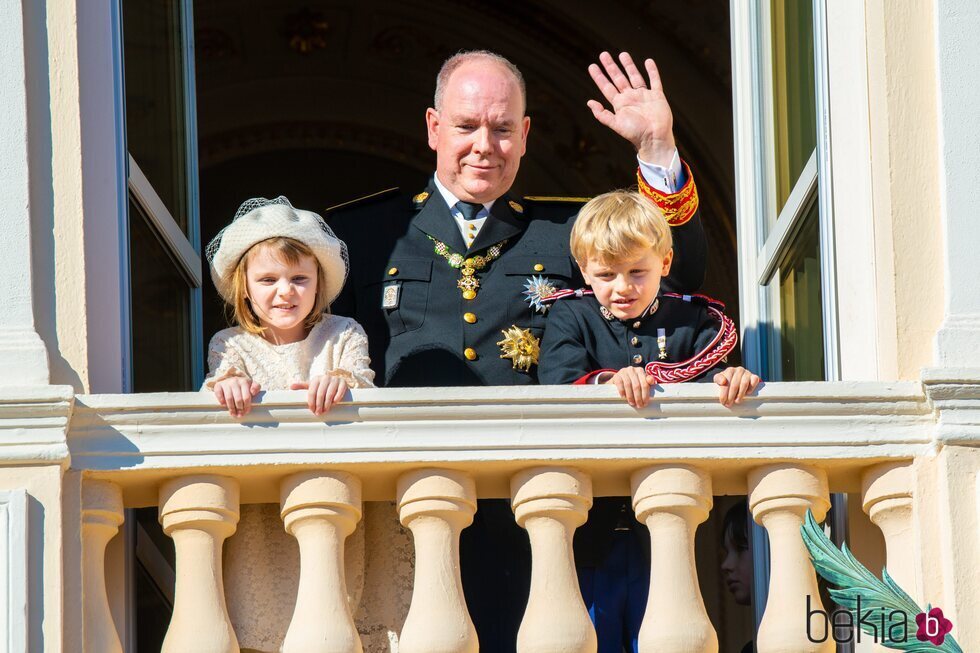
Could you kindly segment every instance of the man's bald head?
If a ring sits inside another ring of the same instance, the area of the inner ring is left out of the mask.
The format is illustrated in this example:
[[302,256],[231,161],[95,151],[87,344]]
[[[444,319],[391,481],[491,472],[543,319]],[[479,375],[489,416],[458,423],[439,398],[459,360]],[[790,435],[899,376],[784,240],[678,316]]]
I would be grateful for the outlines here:
[[446,88],[453,73],[463,65],[473,62],[488,62],[497,64],[507,71],[512,75],[520,90],[521,97],[522,113],[526,113],[526,88],[524,78],[520,71],[511,61],[500,55],[487,50],[473,50],[471,51],[462,51],[446,60],[442,66],[437,76],[433,107],[438,111],[442,110],[443,99]]

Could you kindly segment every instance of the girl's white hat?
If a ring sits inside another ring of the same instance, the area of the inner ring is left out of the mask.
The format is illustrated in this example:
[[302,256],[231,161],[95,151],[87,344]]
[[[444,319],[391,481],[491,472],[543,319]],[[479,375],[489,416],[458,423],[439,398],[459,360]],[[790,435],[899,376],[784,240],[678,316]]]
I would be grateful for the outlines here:
[[279,237],[290,238],[301,242],[311,249],[323,270],[325,279],[325,292],[328,304],[334,301],[343,287],[348,271],[348,257],[346,244],[339,239],[321,217],[314,212],[295,209],[283,195],[271,200],[264,198],[253,198],[242,204],[231,223],[219,232],[206,247],[206,254],[210,264],[211,277],[218,292],[229,303],[234,303],[232,277],[240,260],[253,245],[266,240]]

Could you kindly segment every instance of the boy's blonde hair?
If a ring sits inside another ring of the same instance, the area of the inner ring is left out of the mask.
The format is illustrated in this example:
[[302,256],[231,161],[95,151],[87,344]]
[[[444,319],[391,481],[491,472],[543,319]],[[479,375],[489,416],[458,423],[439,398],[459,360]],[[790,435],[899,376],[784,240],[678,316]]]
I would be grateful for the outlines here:
[[313,251],[305,244],[295,239],[284,237],[276,237],[256,243],[241,257],[232,274],[232,283],[233,301],[227,304],[234,322],[249,333],[260,334],[265,330],[252,307],[248,298],[247,281],[247,267],[249,258],[261,248],[268,248],[274,258],[288,265],[297,265],[302,257],[311,257],[316,264],[317,276],[316,300],[313,308],[304,321],[304,325],[308,330],[322,320],[324,314],[328,309],[327,286],[323,269]]
[[570,239],[570,250],[577,262],[583,266],[591,259],[604,265],[636,257],[643,250],[653,250],[656,255],[664,258],[673,246],[670,228],[659,208],[636,191],[613,191],[593,198],[581,209],[572,229]]

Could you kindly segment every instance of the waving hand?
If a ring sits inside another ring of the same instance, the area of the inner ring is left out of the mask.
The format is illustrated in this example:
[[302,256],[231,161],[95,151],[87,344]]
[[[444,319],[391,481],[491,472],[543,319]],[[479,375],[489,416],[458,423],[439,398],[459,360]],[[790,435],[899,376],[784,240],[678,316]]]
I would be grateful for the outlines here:
[[645,79],[629,54],[624,52],[619,55],[618,64],[608,52],[602,52],[599,58],[601,65],[593,64],[589,66],[589,74],[612,109],[607,108],[597,100],[589,100],[588,105],[598,121],[632,143],[643,161],[664,166],[668,166],[675,150],[675,144],[672,131],[672,113],[663,90],[658,69],[652,59],[646,59],[644,63],[649,82]]

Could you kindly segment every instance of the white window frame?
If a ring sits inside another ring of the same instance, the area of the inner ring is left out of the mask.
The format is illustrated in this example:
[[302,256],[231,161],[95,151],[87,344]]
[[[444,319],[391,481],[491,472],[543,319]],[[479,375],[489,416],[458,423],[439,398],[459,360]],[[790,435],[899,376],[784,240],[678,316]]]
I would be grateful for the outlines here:
[[[203,322],[202,305],[203,266],[200,254],[201,248],[200,235],[195,76],[193,28],[193,0],[179,0],[181,21],[182,73],[184,107],[186,192],[187,233],[181,229],[127,148],[127,189],[146,216],[164,248],[188,283],[189,289],[189,326],[191,383],[192,387],[200,386],[204,378],[202,326]],[[129,366],[125,371],[124,391],[132,391],[132,367],[131,310],[125,314]],[[139,217],[127,215],[125,244],[127,248],[122,292],[127,299],[132,292],[128,254],[129,238],[129,221]],[[118,40],[121,81],[125,81],[123,57],[122,14],[121,0],[114,0],[119,18],[118,23],[120,31]],[[128,215],[128,201],[125,206]],[[123,82],[123,100],[125,95]]]
[[777,327],[780,321],[778,287],[773,283],[779,263],[800,227],[815,196],[819,206],[819,221],[825,372],[826,380],[840,379],[837,306],[836,263],[834,241],[829,108],[829,82],[826,49],[826,0],[814,0],[814,61],[817,126],[816,146],[774,224],[767,232],[768,217],[776,212],[775,169],[772,138],[773,129],[771,56],[769,3],[762,0],[731,0],[733,105],[736,161],[736,202],[739,266],[740,304],[743,358],[748,367],[766,372],[769,380],[779,380],[778,367],[769,362],[779,360],[779,341]]
[[[837,265],[835,241],[831,138],[827,17],[829,0],[813,0],[814,68],[816,127],[816,146],[771,228],[767,228],[769,217],[776,212],[775,165],[772,137],[773,131],[770,13],[767,0],[730,0],[734,139],[735,143],[736,203],[742,352],[745,366],[768,373],[769,380],[780,380],[774,361],[780,361],[780,309],[778,284],[774,284],[779,263],[791,245],[814,201],[818,202],[825,379],[832,382],[841,378],[838,314]],[[765,530],[753,523],[750,538],[755,566],[753,585],[753,605],[757,627],[761,622],[767,600],[770,563],[768,538]],[[846,535],[847,495],[833,495],[835,541]]]

